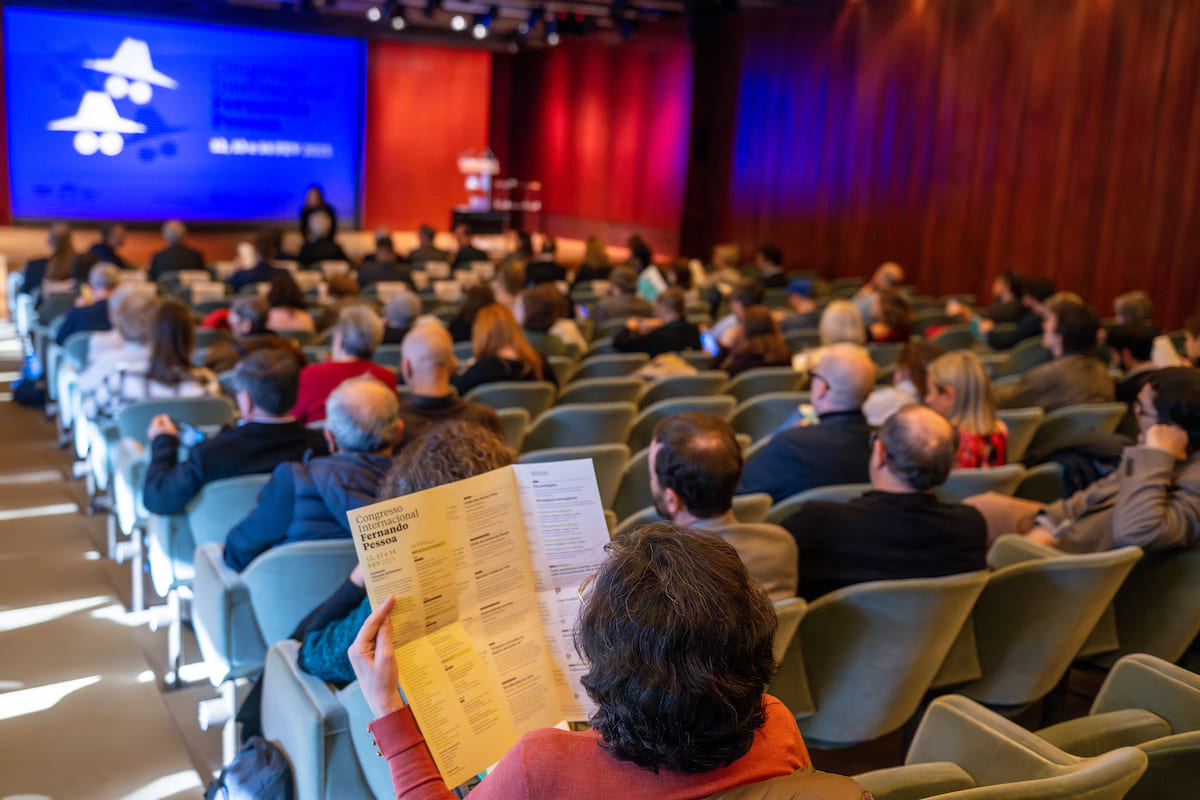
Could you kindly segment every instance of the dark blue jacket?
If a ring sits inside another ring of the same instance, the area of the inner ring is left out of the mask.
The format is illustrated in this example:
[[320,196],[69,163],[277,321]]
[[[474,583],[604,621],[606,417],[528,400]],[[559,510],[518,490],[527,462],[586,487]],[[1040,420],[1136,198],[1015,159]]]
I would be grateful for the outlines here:
[[234,291],[238,291],[246,285],[258,283],[269,283],[280,274],[288,274],[287,270],[279,268],[265,262],[261,262],[252,268],[240,270],[234,273],[228,281]]
[[102,299],[90,305],[71,309],[65,317],[56,335],[55,341],[58,345],[62,346],[72,334],[84,332],[106,331],[111,329],[111,324],[108,313],[108,299]]
[[738,490],[739,494],[766,492],[777,502],[797,493],[820,486],[869,482],[868,466],[871,430],[860,410],[822,414],[819,424],[793,428],[775,434],[766,445],[746,463]]
[[259,555],[272,547],[288,542],[330,539],[347,539],[351,537],[347,512],[374,502],[379,485],[392,464],[392,456],[360,453],[340,453],[312,460],[305,464],[285,463],[278,466],[263,489],[255,510],[228,533],[223,559],[233,569],[241,571]]
[[176,436],[158,435],[151,441],[151,458],[147,471],[143,499],[146,507],[151,513],[167,515],[181,512],[206,483],[236,476],[270,473],[281,463],[303,460],[309,452],[316,456],[325,456],[328,452],[322,432],[308,428],[296,421],[282,423],[249,422],[226,430],[191,447],[184,462],[178,459],[179,441]]

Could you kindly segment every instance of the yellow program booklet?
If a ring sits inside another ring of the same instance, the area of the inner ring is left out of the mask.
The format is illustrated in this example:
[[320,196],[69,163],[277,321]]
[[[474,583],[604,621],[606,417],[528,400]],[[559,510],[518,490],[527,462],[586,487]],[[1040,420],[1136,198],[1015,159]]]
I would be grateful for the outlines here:
[[360,508],[347,513],[373,608],[392,595],[397,599],[391,617],[399,681],[446,785],[457,786],[495,762],[528,730],[587,718],[593,708],[579,680],[587,667],[574,650],[573,631],[581,601],[579,587],[601,565],[609,535],[591,460],[514,465],[451,484]]

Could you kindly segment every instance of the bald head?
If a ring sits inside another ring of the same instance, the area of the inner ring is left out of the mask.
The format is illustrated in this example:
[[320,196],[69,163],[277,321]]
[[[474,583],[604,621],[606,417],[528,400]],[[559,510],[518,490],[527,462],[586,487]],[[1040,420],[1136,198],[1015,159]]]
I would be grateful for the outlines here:
[[416,325],[404,338],[402,346],[401,370],[406,384],[415,395],[442,397],[449,393],[450,381],[456,365],[452,339],[448,331],[440,324],[430,322]]
[[840,343],[826,348],[814,372],[814,378],[824,383],[824,387],[813,386],[813,405],[818,414],[859,409],[875,385],[876,367],[867,350],[859,345]]
[[394,391],[373,377],[366,375],[344,381],[332,392],[326,402],[326,432],[333,438],[337,451],[373,453],[391,448],[399,434],[399,405]]
[[899,488],[911,491],[928,491],[944,483],[955,464],[957,448],[957,433],[947,420],[931,408],[920,405],[911,405],[903,408],[890,417],[879,430],[875,450],[871,456],[871,479],[876,488],[895,490]]

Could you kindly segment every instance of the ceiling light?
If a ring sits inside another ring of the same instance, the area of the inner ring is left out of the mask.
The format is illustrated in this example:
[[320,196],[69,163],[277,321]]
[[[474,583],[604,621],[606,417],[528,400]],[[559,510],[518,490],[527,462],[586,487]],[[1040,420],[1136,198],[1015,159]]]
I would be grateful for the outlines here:
[[455,31],[462,31],[466,29],[467,25],[467,20],[462,14],[456,14],[451,19],[450,26]]
[[391,12],[390,20],[390,24],[393,30],[400,31],[404,30],[407,26],[407,21],[403,10],[399,6]]
[[367,19],[371,22],[378,22],[383,18],[382,10],[377,6],[372,6],[367,9],[366,14]]

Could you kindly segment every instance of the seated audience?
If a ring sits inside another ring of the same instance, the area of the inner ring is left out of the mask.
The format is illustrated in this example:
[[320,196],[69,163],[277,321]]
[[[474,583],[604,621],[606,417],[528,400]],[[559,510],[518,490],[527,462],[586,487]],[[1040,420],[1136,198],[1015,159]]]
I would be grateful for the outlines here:
[[1021,304],[1030,312],[1017,318],[1015,328],[1010,331],[996,330],[996,324],[1000,321],[987,318],[979,320],[978,331],[993,350],[1006,350],[1025,340],[1041,335],[1043,331],[1043,321],[1046,310],[1046,303],[1056,292],[1052,281],[1043,277],[1032,277],[1020,280]]
[[834,300],[827,305],[821,314],[818,329],[820,340],[820,347],[808,348],[793,357],[793,368],[799,371],[810,371],[820,359],[826,348],[839,343],[862,345],[866,343],[866,331],[862,315],[855,304],[847,300]]
[[[769,599],[748,574],[732,547],[708,534],[662,522],[614,539],[578,614],[575,643],[588,669],[581,682],[597,707],[587,732],[541,729],[525,734],[473,792],[477,799],[525,797],[559,798],[580,795],[580,776],[585,776],[588,797],[701,798],[775,777],[794,776],[789,796],[852,800],[870,797],[853,780],[810,771],[811,761],[790,710],[763,692],[776,668],[771,649],[777,620]],[[377,718],[369,727],[390,769],[397,796],[454,797],[440,779],[421,732],[398,689],[389,615],[396,599],[390,597],[368,617],[350,650],[350,659],[367,703]]]
[[434,244],[436,233],[435,229],[426,223],[418,227],[418,247],[409,253],[408,259],[414,269],[423,269],[427,261],[450,263],[450,254],[446,251],[437,248]]
[[109,329],[95,332],[90,336],[86,363],[88,367],[106,360],[125,348],[127,344],[117,325],[119,310],[133,295],[141,296],[154,305],[150,313],[149,325],[153,325],[153,316],[161,302],[157,296],[157,287],[150,283],[130,281],[120,283],[110,296],[108,303]]
[[747,308],[763,304],[765,293],[762,283],[752,278],[743,278],[738,281],[729,297],[730,313],[715,322],[707,331],[723,346],[730,347],[735,339]]
[[406,337],[402,346],[400,373],[408,390],[401,398],[400,417],[403,423],[403,433],[399,443],[401,449],[434,424],[453,419],[474,423],[502,437],[505,432],[498,416],[491,407],[478,403],[465,401],[453,390],[451,383],[456,365],[452,342],[447,331],[437,323],[418,324]]
[[1133,403],[1149,373],[1157,369],[1153,359],[1154,344],[1161,331],[1157,327],[1147,323],[1121,323],[1107,331],[1106,341],[1112,365],[1120,370],[1125,377],[1115,386],[1115,397],[1117,401],[1127,404]]
[[384,332],[382,344],[397,344],[402,343],[405,337],[422,314],[423,306],[420,296],[411,291],[406,290],[395,293],[386,303],[383,310]]
[[[1143,291],[1132,291],[1120,295],[1113,300],[1114,313],[1119,325],[1132,325],[1137,327],[1152,326],[1152,304],[1148,295]],[[1187,366],[1189,360],[1180,355],[1169,338],[1160,331],[1153,341],[1151,360],[1155,367]]]
[[109,300],[120,279],[119,272],[115,266],[108,264],[98,264],[89,272],[88,285],[92,299],[90,304],[78,305],[67,313],[56,333],[55,342],[61,346],[75,333],[111,330],[112,325],[109,316]]
[[331,276],[326,282],[326,292],[328,300],[314,319],[318,335],[325,333],[337,323],[343,310],[350,307],[362,305],[361,290],[356,278],[350,272]]
[[377,247],[374,257],[371,261],[363,263],[357,273],[358,282],[364,291],[377,283],[386,282],[403,282],[411,288],[415,288],[412,281],[410,266],[398,262],[390,236],[377,240]]
[[448,328],[454,342],[471,342],[473,325],[476,315],[481,308],[498,302],[491,286],[482,284],[477,284],[465,290],[463,299],[455,315],[449,323]]
[[712,414],[689,412],[668,417],[657,425],[649,452],[650,486],[656,509],[661,516],[675,523],[710,532],[735,548],[752,577],[759,582],[772,600],[777,601],[796,595],[796,553],[793,538],[778,525],[741,523],[733,516],[732,501],[744,467],[741,448],[729,423]]
[[877,428],[899,409],[907,405],[922,403],[928,393],[927,372],[930,363],[944,353],[939,346],[923,341],[910,341],[904,344],[898,354],[890,385],[874,389],[864,403],[862,409],[870,427]]
[[454,230],[455,238],[458,248],[451,266],[455,269],[466,269],[470,267],[471,262],[481,261],[491,261],[487,253],[473,246],[471,242],[473,231],[470,225],[466,223],[459,223]]
[[329,218],[329,229],[331,233],[337,229],[337,215],[335,209],[325,200],[322,187],[318,184],[312,184],[306,191],[304,204],[301,210],[299,220],[299,233],[307,238],[311,230],[310,220],[315,214],[322,213]]
[[311,211],[307,220],[307,240],[298,253],[298,260],[302,266],[312,268],[324,261],[349,261],[345,252],[334,239],[335,223],[330,211],[324,208],[319,208]]
[[174,514],[183,511],[207,483],[231,477],[272,472],[279,463],[303,460],[309,453],[319,456],[328,453],[322,432],[308,429],[288,414],[296,398],[300,368],[292,354],[284,350],[265,348],[251,352],[235,368],[236,401],[241,418],[239,424],[191,446],[184,461],[179,461],[180,438],[176,423],[166,414],[157,415],[151,422],[148,431],[151,457],[147,468],[143,499],[146,509],[155,514]]
[[[192,366],[191,359],[195,343],[195,326],[190,312],[182,303],[170,302],[160,305],[149,302],[144,294],[137,294],[124,304],[120,312],[123,318],[118,326],[127,346],[123,352],[96,365],[97,373],[90,368],[80,375],[79,386],[82,408],[87,418],[114,417],[134,402],[149,399],[198,396],[220,393],[216,378],[210,370]],[[145,324],[152,310],[154,314],[152,326]]]
[[526,285],[532,287],[567,280],[567,271],[555,261],[557,247],[555,239],[550,236],[543,239],[540,256],[528,263],[526,269]]
[[238,257],[242,267],[230,277],[228,283],[235,292],[239,292],[246,286],[261,283],[269,283],[280,274],[288,274],[287,270],[274,266],[271,262],[274,252],[274,237],[268,231],[257,235],[252,242],[242,243],[238,249]]
[[882,292],[890,290],[897,291],[904,280],[904,270],[900,265],[894,262],[885,262],[876,269],[869,280],[857,291],[853,301],[858,308],[865,322],[874,322],[878,320],[872,315],[875,297]]
[[386,226],[378,226],[373,233],[373,239],[376,250],[363,255],[360,267],[366,266],[374,263],[392,261],[396,260],[396,255],[392,238],[392,231]]
[[493,278],[490,284],[494,297],[494,301],[511,311],[515,311],[518,299],[525,285],[526,267],[525,262],[510,260],[498,264]]
[[819,422],[778,432],[747,462],[738,490],[739,494],[766,492],[777,502],[797,493],[818,486],[866,482],[870,429],[860,407],[875,384],[876,368],[865,348],[857,345],[837,344],[826,349],[812,374],[811,403]]
[[219,374],[233,369],[240,360],[249,353],[262,348],[284,349],[290,352],[300,365],[304,365],[306,360],[302,349],[295,340],[272,333],[267,328],[269,313],[267,301],[258,295],[245,295],[234,298],[230,306],[227,320],[233,339],[218,339],[210,345],[204,359],[205,367]]
[[945,482],[954,464],[955,440],[953,427],[932,409],[914,405],[903,408],[885,422],[874,439],[869,458],[871,491],[847,503],[810,501],[782,524],[795,538],[797,544],[799,595],[811,600],[838,589],[866,581],[937,577],[986,569],[987,527],[982,515],[968,505],[942,503],[931,490]]
[[812,281],[802,278],[798,278],[791,281],[787,286],[789,311],[783,316],[780,325],[784,333],[796,330],[814,329],[818,327],[821,316],[821,311],[817,306],[815,299],[815,288]]
[[680,258],[672,261],[665,269],[665,276],[668,287],[677,288],[684,292],[686,305],[701,304],[700,292],[696,287],[691,262],[686,259]]
[[611,262],[608,256],[604,240],[595,235],[587,236],[585,244],[585,252],[580,266],[575,276],[575,283],[583,283],[598,280],[609,280],[612,270]]
[[118,224],[103,226],[100,231],[101,236],[100,241],[89,249],[89,253],[94,257],[96,263],[110,263],[123,270],[134,268],[119,254],[118,249],[125,243],[126,231],[125,226]]
[[1186,320],[1184,325],[1185,343],[1185,354],[1188,365],[1200,367],[1200,315],[1193,315]]
[[527,231],[517,231],[516,236],[517,240],[515,249],[503,257],[502,262],[510,262],[515,261],[527,264],[533,261],[536,255],[534,250],[533,241],[533,234]]
[[908,301],[899,291],[888,289],[876,292],[871,301],[871,316],[874,320],[867,328],[868,343],[878,343],[906,342],[911,338],[912,328],[912,308]]
[[637,295],[637,275],[631,267],[619,266],[612,269],[610,275],[611,284],[608,296],[600,299],[596,302],[594,314],[595,325],[599,326],[608,321],[636,317],[647,318],[653,316],[654,308],[650,303]]
[[[587,349],[587,345],[574,322],[565,318],[568,308],[566,298],[551,284],[543,284],[522,292],[514,310],[514,314],[531,345],[544,356],[570,356],[577,359]],[[571,339],[569,343],[560,336],[560,331]]]
[[269,308],[267,320],[267,328],[275,332],[296,331],[315,332],[315,322],[308,310],[304,295],[296,281],[290,273],[285,272],[273,279],[266,298]]
[[783,266],[783,257],[781,249],[777,246],[768,244],[761,247],[757,251],[754,277],[766,288],[780,289],[788,286],[788,278]]
[[1076,404],[1110,402],[1114,399],[1114,386],[1106,366],[1095,357],[1100,323],[1094,312],[1086,306],[1068,300],[1049,305],[1044,318],[1043,344],[1053,357],[1051,361],[1037,366],[1024,373],[1017,385],[1002,387],[997,393],[998,408],[1013,408],[1039,406],[1048,412],[1066,406]]
[[686,320],[686,307],[682,290],[671,288],[659,295],[654,306],[655,318],[634,317],[627,320],[626,327],[618,332],[613,340],[613,348],[620,352],[644,352],[652,357],[665,353],[701,349],[699,328]]
[[323,432],[330,454],[304,463],[288,462],[279,464],[262,490],[254,511],[229,531],[224,550],[224,562],[238,572],[246,568],[258,555],[273,547],[294,541],[351,538],[347,512],[373,502],[382,479],[392,465],[391,451],[400,434],[397,397],[392,389],[369,376],[359,376],[342,382],[328,395],[327,422]]
[[162,236],[168,246],[152,255],[148,276],[151,281],[160,281],[165,274],[186,270],[198,270],[207,271],[204,257],[201,252],[186,245],[183,240],[187,233],[186,225],[181,220],[169,220],[162,226]]
[[335,388],[350,378],[368,374],[395,392],[396,378],[394,373],[370,360],[381,342],[383,334],[383,323],[372,309],[364,305],[354,305],[343,309],[332,332],[329,360],[321,363],[308,365],[301,370],[298,397],[290,414],[306,425],[325,419],[326,401]]
[[275,250],[275,261],[281,261],[298,262],[299,252],[305,240],[305,236],[299,230],[277,230],[273,238],[273,242]]
[[68,278],[74,275],[73,268],[75,253],[71,239],[72,235],[71,229],[66,223],[56,222],[50,226],[48,234],[48,244],[52,256],[28,260],[22,270],[22,283],[17,293],[31,295],[40,290],[51,260],[57,259],[66,265],[65,271],[61,266],[56,271],[60,274],[65,274]]
[[945,310],[948,315],[961,317],[968,322],[975,322],[978,318],[977,326],[984,320],[989,320],[989,329],[993,324],[1008,323],[1016,323],[1034,311],[1022,302],[1022,277],[1014,271],[1008,270],[997,275],[992,284],[992,304],[978,312],[977,318],[970,308],[957,299],[948,299]]
[[1006,464],[1008,431],[1004,423],[996,418],[996,406],[991,383],[984,366],[976,354],[967,350],[957,350],[942,355],[929,365],[926,404],[947,419],[957,432],[958,440],[956,468],[994,467]]
[[460,395],[465,396],[473,387],[497,381],[556,381],[552,369],[543,356],[535,350],[523,334],[512,313],[502,305],[495,303],[479,309],[473,324],[472,343],[474,362],[464,373],[453,378],[452,383]]
[[1095,552],[1132,545],[1151,551],[1194,546],[1200,538],[1200,461],[1196,455],[1200,442],[1200,373],[1189,367],[1179,367],[1153,371],[1141,388],[1134,409],[1141,433],[1138,444],[1124,448],[1118,468],[1070,497],[1045,506],[1026,500],[989,493],[967,499],[985,515],[991,536],[1015,532],[1071,553]]
[[749,306],[743,313],[740,326],[736,331],[732,347],[727,350],[723,349],[714,359],[714,368],[726,371],[732,378],[747,370],[760,367],[791,366],[792,352],[779,329],[774,317],[766,306]]

